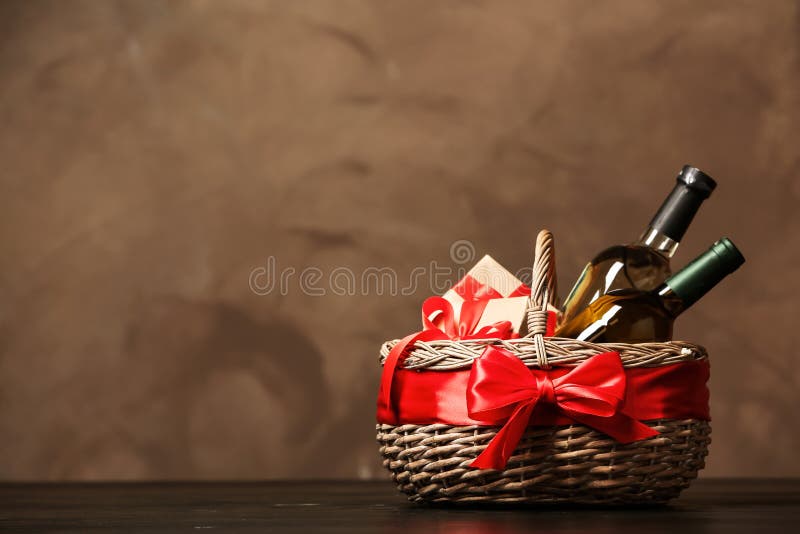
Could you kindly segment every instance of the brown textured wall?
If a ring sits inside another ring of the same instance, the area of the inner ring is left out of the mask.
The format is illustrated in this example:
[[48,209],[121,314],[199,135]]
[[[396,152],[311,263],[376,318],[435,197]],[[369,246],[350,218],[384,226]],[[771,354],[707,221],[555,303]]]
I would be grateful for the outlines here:
[[383,340],[415,330],[424,289],[407,296],[304,296],[293,279],[287,294],[256,295],[249,287],[250,274],[274,255],[278,268],[392,266],[403,276],[434,258],[448,266],[450,243],[465,238],[516,270],[530,263],[534,231],[544,225],[555,231],[563,291],[589,255],[604,245],[634,239],[667,191],[679,166],[689,161],[716,176],[721,185],[698,217],[675,261],[680,265],[722,234],[733,237],[750,262],[680,321],[678,336],[705,344],[712,354],[714,438],[707,475],[800,475],[798,427],[794,420],[800,382],[797,348],[800,173],[800,7],[797,1],[434,2],[286,1],[279,2],[5,1],[0,6],[0,473],[2,479],[313,477],[382,476],[373,439],[377,348]]

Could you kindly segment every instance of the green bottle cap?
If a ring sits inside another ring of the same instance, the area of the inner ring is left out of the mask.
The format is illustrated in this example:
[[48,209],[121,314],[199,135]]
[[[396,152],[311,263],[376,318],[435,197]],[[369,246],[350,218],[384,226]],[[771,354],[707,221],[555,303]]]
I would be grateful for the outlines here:
[[745,261],[744,257],[730,239],[722,238],[711,246],[709,250],[699,256],[679,271],[666,280],[665,284],[683,301],[683,309],[687,308],[698,300],[725,277],[740,267]]

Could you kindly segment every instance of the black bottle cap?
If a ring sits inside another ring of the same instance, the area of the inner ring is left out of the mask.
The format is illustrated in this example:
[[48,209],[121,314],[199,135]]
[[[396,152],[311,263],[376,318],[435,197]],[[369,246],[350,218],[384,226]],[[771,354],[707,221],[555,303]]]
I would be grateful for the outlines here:
[[650,226],[675,241],[680,241],[694,217],[703,201],[708,198],[716,186],[716,182],[708,175],[695,167],[685,165],[677,177],[677,184],[660,208],[651,221]]
[[677,177],[677,182],[685,185],[689,188],[696,191],[700,194],[704,195],[704,199],[709,197],[717,185],[714,179],[699,169],[685,164]]

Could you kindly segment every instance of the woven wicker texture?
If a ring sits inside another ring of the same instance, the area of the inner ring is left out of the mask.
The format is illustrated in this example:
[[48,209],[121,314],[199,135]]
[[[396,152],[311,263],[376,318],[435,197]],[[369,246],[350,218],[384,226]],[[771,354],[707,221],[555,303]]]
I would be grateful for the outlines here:
[[[622,445],[604,434],[582,425],[528,429],[503,471],[469,468],[469,463],[481,453],[500,428],[494,427],[431,425],[377,425],[377,438],[385,465],[399,489],[416,502],[485,503],[571,503],[594,504],[662,503],[678,496],[703,466],[710,438],[710,427],[708,422],[690,419],[649,421],[661,434],[649,439]],[[633,344],[597,344],[568,339],[543,337],[546,320],[545,307],[555,296],[555,272],[552,234],[543,230],[537,239],[527,337],[514,340],[478,340],[417,342],[409,351],[402,364],[403,369],[450,370],[469,368],[488,344],[499,346],[514,354],[528,367],[573,366],[597,354],[618,350],[625,368],[661,366],[685,361],[707,359],[706,351],[700,346],[684,342]],[[381,349],[382,363],[397,340],[385,343]]]
[[385,466],[398,486],[412,501],[517,503],[522,502],[564,502],[592,504],[658,503],[677,497],[703,467],[711,430],[707,422],[692,420],[667,420],[647,423],[661,432],[658,437],[622,445],[600,433],[581,425],[531,429],[525,434],[504,471],[474,469],[468,466],[499,429],[473,426],[455,427],[444,425],[378,425],[378,439]]

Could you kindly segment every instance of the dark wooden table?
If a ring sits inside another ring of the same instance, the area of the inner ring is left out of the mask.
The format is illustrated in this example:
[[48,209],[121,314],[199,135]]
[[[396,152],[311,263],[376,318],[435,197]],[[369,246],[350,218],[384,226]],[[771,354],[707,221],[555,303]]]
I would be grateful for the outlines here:
[[672,532],[682,534],[697,532],[793,532],[800,528],[800,480],[700,480],[675,503],[669,506],[643,508],[589,509],[585,508],[469,509],[435,508],[411,505],[387,482],[330,482],[75,484],[0,484],[0,532],[293,532],[304,533],[331,532],[363,532],[504,534],[522,532],[560,532],[600,534],[624,532]]

